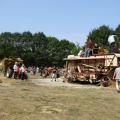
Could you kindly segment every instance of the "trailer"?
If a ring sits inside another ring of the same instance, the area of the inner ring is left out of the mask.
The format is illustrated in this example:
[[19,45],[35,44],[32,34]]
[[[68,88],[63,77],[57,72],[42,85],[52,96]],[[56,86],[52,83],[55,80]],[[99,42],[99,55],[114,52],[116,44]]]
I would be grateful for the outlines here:
[[64,59],[66,62],[66,71],[64,75],[65,80],[69,82],[78,81],[89,81],[91,83],[95,83],[102,84],[104,86],[108,86],[110,85],[113,78],[114,71],[115,69],[118,65],[119,62],[120,64],[120,54],[106,54],[102,55],[93,55],[89,57],[82,57],[78,56],[70,55],[66,58]]

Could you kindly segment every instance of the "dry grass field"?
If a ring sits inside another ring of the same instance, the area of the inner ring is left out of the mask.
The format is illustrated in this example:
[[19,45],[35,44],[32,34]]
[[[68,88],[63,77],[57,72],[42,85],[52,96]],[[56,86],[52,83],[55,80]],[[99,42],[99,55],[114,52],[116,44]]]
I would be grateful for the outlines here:
[[39,86],[32,83],[31,80],[27,81],[24,81],[7,79],[3,81],[5,82],[4,83],[0,83],[0,120],[62,120],[114,120],[119,120],[120,118],[120,94],[116,92],[116,89],[114,88],[90,87],[86,88],[88,87],[73,88],[65,86],[51,86],[45,85]]

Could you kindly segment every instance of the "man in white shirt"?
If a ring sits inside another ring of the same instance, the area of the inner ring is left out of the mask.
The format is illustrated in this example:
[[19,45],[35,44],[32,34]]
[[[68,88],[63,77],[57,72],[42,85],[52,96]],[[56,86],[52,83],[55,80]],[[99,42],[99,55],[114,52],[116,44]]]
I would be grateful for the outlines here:
[[17,72],[18,68],[17,63],[16,61],[13,67],[14,73],[14,79],[18,78],[17,77]]
[[113,77],[113,79],[116,79],[116,88],[119,93],[120,91],[120,62],[117,68],[116,67]]

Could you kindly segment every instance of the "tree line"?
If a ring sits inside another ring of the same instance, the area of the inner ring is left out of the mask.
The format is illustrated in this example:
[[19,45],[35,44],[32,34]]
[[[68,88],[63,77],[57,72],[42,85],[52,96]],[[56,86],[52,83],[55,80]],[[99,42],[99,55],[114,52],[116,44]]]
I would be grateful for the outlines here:
[[104,25],[103,25],[97,28],[95,28],[91,31],[90,31],[88,35],[88,39],[90,39],[95,43],[96,43],[100,46],[106,48],[109,52],[110,46],[111,43],[109,43],[108,38],[110,35],[116,35],[117,37],[116,41],[115,41],[119,49],[120,49],[120,24],[114,29],[108,26]]
[[[21,33],[17,32],[13,33],[9,32],[4,32],[0,34],[0,59],[2,59],[6,57],[9,58],[16,58],[18,57],[23,59],[25,64],[28,66],[37,66],[42,67],[55,66],[62,67],[65,63],[65,61],[63,61],[63,58],[65,58],[69,55],[72,54],[76,55],[83,46],[81,46],[78,44],[76,44],[65,39],[61,40],[60,40],[55,37],[48,37],[42,32],[40,32],[32,34],[32,33],[28,31],[26,32]],[[118,25],[115,29],[108,27],[110,26],[103,25],[90,31],[87,37],[88,39],[92,39],[93,43],[97,43],[100,46],[105,48],[109,50],[110,48],[110,44],[108,41],[109,34],[110,35],[117,35],[118,39],[117,38],[117,43],[120,50],[120,25]]]
[[35,66],[44,67],[55,66],[62,67],[64,64],[63,58],[67,57],[70,54],[77,54],[79,50],[79,45],[74,45],[76,44],[65,39],[61,40],[60,40],[55,37],[48,37],[42,32],[40,32],[32,34],[31,32],[27,31],[28,32],[19,33],[17,32],[13,33],[9,32],[5,32],[0,34],[0,59],[2,59],[6,57],[9,58],[16,58],[18,57],[23,59],[25,64],[28,66]]

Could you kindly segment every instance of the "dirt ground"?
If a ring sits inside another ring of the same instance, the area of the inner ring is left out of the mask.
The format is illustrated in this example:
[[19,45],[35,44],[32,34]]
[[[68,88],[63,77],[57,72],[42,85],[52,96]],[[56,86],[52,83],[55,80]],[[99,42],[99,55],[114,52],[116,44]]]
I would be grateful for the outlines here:
[[80,85],[64,83],[59,79],[57,82],[53,81],[50,80],[52,79],[39,79],[34,77],[30,77],[33,78],[27,81],[8,79],[7,79],[1,76],[0,79],[2,79],[4,83],[0,83],[0,120],[62,120],[60,119],[67,120],[119,120],[120,118],[120,93],[117,93],[115,88],[113,87],[106,87],[106,88],[90,85]]

